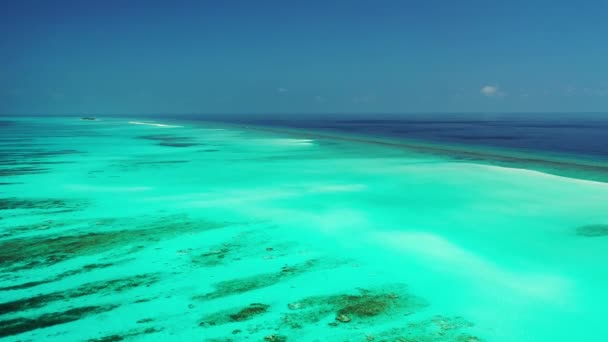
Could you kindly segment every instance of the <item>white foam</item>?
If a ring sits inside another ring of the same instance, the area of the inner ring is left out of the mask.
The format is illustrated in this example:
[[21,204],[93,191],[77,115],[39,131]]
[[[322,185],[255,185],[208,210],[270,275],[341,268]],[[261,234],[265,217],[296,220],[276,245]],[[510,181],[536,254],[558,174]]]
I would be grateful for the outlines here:
[[595,187],[599,186],[608,188],[608,183],[601,182],[597,181],[573,178],[551,174],[539,171],[520,168],[515,168],[499,166],[482,164],[476,164],[466,163],[462,165],[472,166],[505,173],[525,175],[526,176],[564,181],[566,182],[579,184],[592,185]]
[[310,139],[300,139],[280,138],[273,139],[256,139],[255,141],[260,144],[264,145],[285,146],[309,146],[314,144],[314,140]]
[[172,125],[162,124],[150,122],[144,122],[134,121],[130,121],[129,124],[142,125],[154,126],[159,127],[169,128],[173,128],[184,127],[182,126]]
[[394,170],[398,172],[405,170],[411,171],[414,170],[421,170],[428,173],[437,172],[464,172],[468,174],[475,173],[476,175],[495,176],[503,175],[511,179],[518,180],[530,179],[539,181],[564,184],[581,185],[591,187],[597,190],[608,190],[608,183],[598,181],[575,178],[557,175],[540,171],[522,168],[491,165],[479,163],[447,162],[441,162],[430,164],[414,164],[396,167]]

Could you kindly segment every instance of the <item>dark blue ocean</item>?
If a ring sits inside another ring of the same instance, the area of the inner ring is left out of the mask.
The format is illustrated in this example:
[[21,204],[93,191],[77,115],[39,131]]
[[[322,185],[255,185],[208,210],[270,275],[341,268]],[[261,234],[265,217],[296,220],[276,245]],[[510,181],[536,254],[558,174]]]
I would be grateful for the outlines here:
[[577,157],[608,160],[608,113],[557,113],[477,114],[459,113],[457,114],[345,114],[321,115],[315,114],[287,115],[198,115],[188,117],[193,119],[215,120],[236,123],[291,128],[297,128],[321,131],[357,134],[361,135],[442,143],[485,146],[573,155]]

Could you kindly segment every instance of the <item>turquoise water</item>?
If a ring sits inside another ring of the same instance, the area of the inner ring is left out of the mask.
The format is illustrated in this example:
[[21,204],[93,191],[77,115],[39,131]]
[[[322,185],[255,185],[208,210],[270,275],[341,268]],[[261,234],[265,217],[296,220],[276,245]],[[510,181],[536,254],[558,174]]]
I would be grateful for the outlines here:
[[145,122],[123,119],[84,121],[73,118],[5,118],[0,121],[0,339],[11,341],[116,341],[120,340],[243,341],[607,341],[608,327],[603,321],[607,296],[608,183],[559,176],[525,169],[469,162],[414,150],[294,132],[268,131],[215,123]]

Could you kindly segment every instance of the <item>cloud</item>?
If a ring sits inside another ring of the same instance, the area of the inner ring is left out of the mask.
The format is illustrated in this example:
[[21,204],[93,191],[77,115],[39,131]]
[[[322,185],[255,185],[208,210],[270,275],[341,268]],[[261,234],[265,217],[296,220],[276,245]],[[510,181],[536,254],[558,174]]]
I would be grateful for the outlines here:
[[285,93],[289,91],[287,88],[281,87],[277,89],[277,92],[281,93]]
[[480,93],[485,96],[488,97],[502,97],[506,95],[498,86],[486,85],[480,89]]

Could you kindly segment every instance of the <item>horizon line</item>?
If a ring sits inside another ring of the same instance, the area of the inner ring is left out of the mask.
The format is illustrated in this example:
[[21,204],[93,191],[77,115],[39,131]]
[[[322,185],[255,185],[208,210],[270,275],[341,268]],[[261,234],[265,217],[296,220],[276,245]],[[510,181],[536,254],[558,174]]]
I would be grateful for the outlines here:
[[182,115],[212,115],[216,116],[231,115],[417,115],[440,114],[608,114],[608,111],[582,111],[578,112],[574,111],[486,111],[455,111],[451,112],[443,111],[419,111],[417,112],[184,112],[174,113],[170,112],[128,113],[110,113],[106,114],[102,113],[86,112],[56,113],[0,113],[0,116],[78,116],[87,115],[110,116],[120,116],[173,115],[177,116]]

